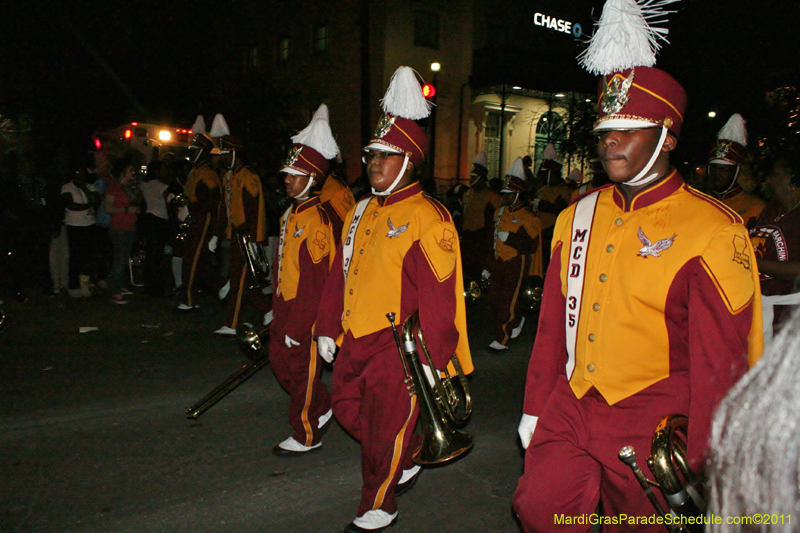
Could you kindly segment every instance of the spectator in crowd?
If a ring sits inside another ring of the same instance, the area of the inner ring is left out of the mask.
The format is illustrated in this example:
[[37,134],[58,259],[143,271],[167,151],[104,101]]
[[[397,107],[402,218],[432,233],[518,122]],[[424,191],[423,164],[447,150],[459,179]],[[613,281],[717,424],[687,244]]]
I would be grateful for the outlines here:
[[93,264],[96,257],[95,248],[97,234],[95,228],[96,219],[95,214],[101,199],[100,194],[87,181],[88,172],[84,168],[76,172],[72,180],[62,186],[61,191],[62,202],[65,208],[64,223],[66,228],[69,245],[69,277],[68,292],[73,298],[86,297],[92,296],[90,289],[90,276],[94,271]]
[[146,173],[140,187],[146,208],[141,218],[141,235],[145,242],[145,254],[144,275],[145,293],[154,296],[164,295],[166,282],[164,269],[166,261],[165,249],[169,233],[169,218],[166,200],[166,193],[168,185],[166,181],[167,164],[162,160],[157,160],[149,163]]
[[141,212],[132,186],[136,179],[135,173],[138,168],[133,158],[127,156],[119,159],[114,162],[111,169],[112,180],[105,195],[104,204],[105,211],[111,215],[109,231],[113,247],[113,257],[109,281],[112,297],[112,302],[116,304],[127,304],[126,296],[132,293],[124,287],[125,275],[136,236],[137,215]]

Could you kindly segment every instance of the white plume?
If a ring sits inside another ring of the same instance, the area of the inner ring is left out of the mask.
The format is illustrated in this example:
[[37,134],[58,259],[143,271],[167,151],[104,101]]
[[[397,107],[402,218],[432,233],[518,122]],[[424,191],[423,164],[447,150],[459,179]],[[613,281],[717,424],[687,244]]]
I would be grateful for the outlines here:
[[488,168],[487,158],[485,150],[477,154],[471,163],[479,165],[485,168]]
[[210,133],[210,137],[222,137],[226,135],[230,135],[230,131],[226,122],[222,114],[218,113],[214,117]]
[[328,120],[329,119],[327,106],[323,103],[315,113],[309,125],[292,137],[293,143],[306,145],[312,148],[318,152],[324,157],[329,160],[334,158],[339,152],[339,148],[332,134]]
[[525,175],[521,157],[517,157],[514,161],[510,167],[506,172],[505,176],[512,176],[520,179],[525,181]]
[[557,160],[558,156],[554,146],[552,143],[548,143],[544,151],[542,156],[543,160]]
[[408,66],[401,66],[396,70],[391,79],[386,93],[381,102],[384,113],[412,120],[424,119],[430,115],[431,103],[422,95],[422,88],[418,80],[416,72]]
[[676,11],[665,11],[663,7],[680,0],[642,0],[638,3],[634,0],[607,0],[588,47],[578,57],[579,64],[591,73],[597,75],[605,75],[618,71],[639,66],[653,66],[656,61],[655,56],[661,46],[660,41],[667,43],[668,30],[664,28],[652,27],[650,23],[662,23],[666,21],[666,15]]
[[740,114],[736,113],[731,116],[727,122],[719,132],[717,136],[718,140],[726,140],[733,141],[745,147],[747,146],[747,137],[746,122]]
[[198,115],[191,129],[193,134],[206,134],[206,128],[203,115]]

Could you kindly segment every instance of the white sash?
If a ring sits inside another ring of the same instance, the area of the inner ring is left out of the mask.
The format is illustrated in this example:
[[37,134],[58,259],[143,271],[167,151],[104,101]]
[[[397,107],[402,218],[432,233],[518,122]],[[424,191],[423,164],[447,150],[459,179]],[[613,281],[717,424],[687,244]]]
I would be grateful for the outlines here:
[[776,295],[768,296],[762,295],[762,313],[763,323],[764,345],[771,343],[773,336],[774,305],[796,305],[800,304],[800,292],[784,295]]
[[[277,263],[276,267],[278,272],[280,272],[281,263],[282,261],[283,249],[285,242],[286,229],[288,224],[288,220],[292,210],[294,206],[290,206],[285,212],[282,218],[281,223],[281,231],[278,244],[277,259]],[[277,294],[280,295],[280,283],[277,288]]]
[[358,202],[354,209],[354,214],[350,224],[346,238],[343,244],[343,271],[345,280],[347,279],[349,268],[354,250],[354,237],[365,210],[372,197],[368,197]]
[[494,232],[493,245],[495,256],[497,256],[498,250],[497,252],[498,232],[498,227],[501,220],[506,207],[505,204],[499,208],[496,216],[494,222]]
[[568,261],[566,305],[565,315],[566,345],[568,356],[566,367],[566,374],[569,381],[574,370],[578,326],[584,283],[586,259],[589,245],[591,229],[598,197],[598,191],[586,196],[576,204],[572,228]]

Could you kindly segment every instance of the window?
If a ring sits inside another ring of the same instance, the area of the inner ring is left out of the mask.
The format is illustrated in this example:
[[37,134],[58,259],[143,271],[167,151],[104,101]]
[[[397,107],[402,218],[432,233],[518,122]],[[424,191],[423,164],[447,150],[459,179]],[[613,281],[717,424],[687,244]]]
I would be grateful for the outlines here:
[[324,53],[328,50],[330,30],[328,24],[324,24],[315,26],[314,25],[313,34],[313,42],[312,47],[313,53],[318,54]]
[[488,179],[494,179],[500,177],[500,151],[501,119],[500,114],[495,112],[489,112],[486,118],[486,122],[484,134],[484,149],[487,155],[488,173]]
[[290,44],[290,38],[287,36],[282,36],[278,38],[278,44],[277,57],[279,63],[287,62],[289,58]]
[[542,161],[542,157],[548,143],[552,143],[557,153],[561,152],[561,143],[566,140],[566,128],[562,116],[556,112],[552,111],[544,112],[537,125],[536,132],[536,138],[535,159],[540,165]]
[[414,45],[437,49],[439,48],[439,19],[438,14],[424,11],[414,11]]

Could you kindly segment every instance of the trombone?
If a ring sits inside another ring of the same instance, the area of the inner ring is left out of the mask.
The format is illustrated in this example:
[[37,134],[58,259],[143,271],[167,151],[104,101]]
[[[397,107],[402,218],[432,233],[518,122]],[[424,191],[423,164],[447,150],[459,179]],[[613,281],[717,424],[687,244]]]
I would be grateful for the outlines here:
[[254,375],[268,364],[268,325],[257,331],[249,324],[245,323],[237,327],[236,340],[240,349],[251,361],[214,388],[200,400],[187,409],[186,414],[187,419],[195,420],[204,413]]

